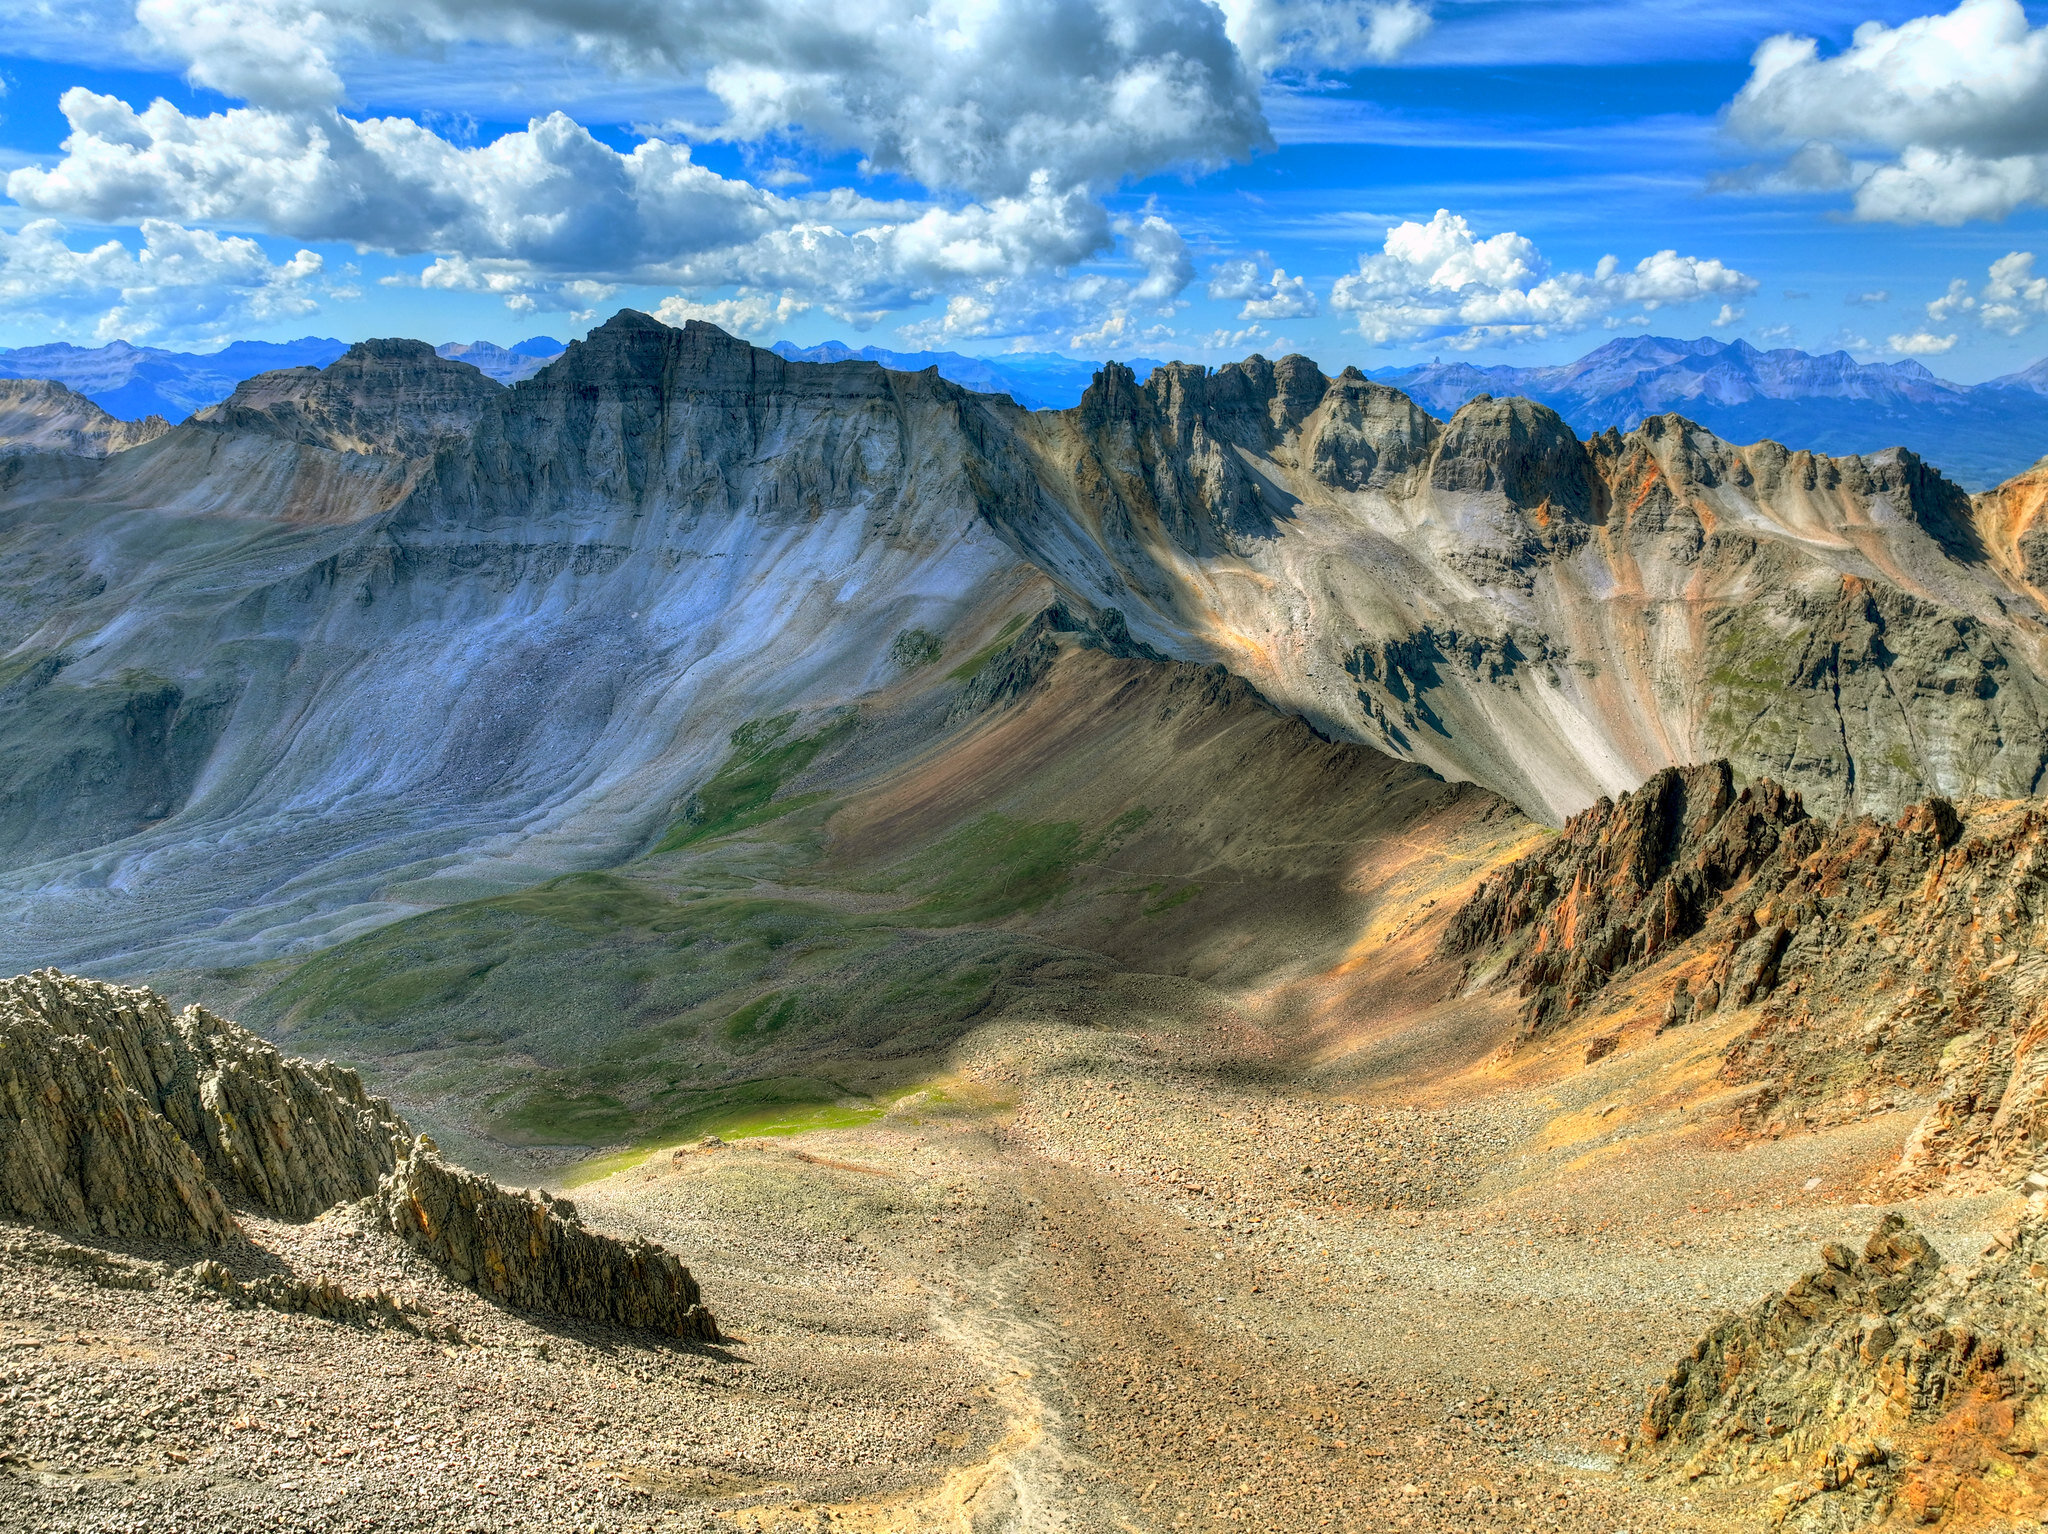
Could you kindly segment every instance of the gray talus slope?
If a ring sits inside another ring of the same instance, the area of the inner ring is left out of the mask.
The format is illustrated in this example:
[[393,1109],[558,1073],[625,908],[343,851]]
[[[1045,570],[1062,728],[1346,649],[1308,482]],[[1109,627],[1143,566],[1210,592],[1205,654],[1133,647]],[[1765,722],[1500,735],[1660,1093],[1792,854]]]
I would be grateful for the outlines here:
[[1077,410],[1020,419],[1048,489],[1044,504],[1003,508],[1006,530],[1083,603],[1123,607],[1134,635],[1178,656],[1221,661],[1327,729],[1496,788],[1551,821],[1670,765],[1727,756],[1743,771],[1795,784],[1818,811],[1889,810],[1924,793],[2030,793],[2043,774],[2048,658],[2036,592],[1990,551],[1969,498],[1905,451],[1833,461],[1763,443],[1737,448],[1672,415],[1583,443],[1543,405],[1479,398],[1440,424],[1395,391],[1291,357],[1218,368],[1163,367],[1141,388],[1112,366]]
[[[684,332],[625,315],[510,392],[459,365],[399,350],[356,358],[353,402],[328,373],[256,380],[252,402],[98,466],[20,474],[0,506],[0,846],[10,867],[0,881],[18,914],[1,944],[10,960],[151,964],[245,958],[331,937],[437,900],[614,860],[644,845],[725,752],[728,732],[748,717],[839,705],[895,675],[891,637],[912,625],[945,632],[1028,577],[975,511],[992,475],[974,468],[960,391],[933,378],[786,363],[701,325]],[[462,373],[482,387],[471,441],[413,458],[391,395],[448,397],[431,372]],[[392,451],[348,452],[385,428]]]

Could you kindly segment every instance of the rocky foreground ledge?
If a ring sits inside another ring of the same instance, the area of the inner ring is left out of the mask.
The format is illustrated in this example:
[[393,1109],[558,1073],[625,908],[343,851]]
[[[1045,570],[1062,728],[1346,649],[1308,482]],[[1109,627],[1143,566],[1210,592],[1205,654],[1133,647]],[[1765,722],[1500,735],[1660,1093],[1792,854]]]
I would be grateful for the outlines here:
[[[0,1215],[90,1237],[222,1248],[242,1240],[233,1209],[304,1221],[342,1204],[357,1203],[450,1278],[510,1307],[705,1341],[718,1339],[718,1328],[686,1266],[644,1239],[625,1242],[584,1228],[569,1201],[511,1190],[442,1161],[431,1139],[416,1135],[385,1099],[368,1094],[352,1069],[289,1058],[250,1032],[197,1006],[175,1014],[159,994],[45,971],[0,982]],[[375,1312],[375,1297],[302,1296],[288,1281],[233,1296],[350,1320]]]
[[2048,1337],[2038,1323],[2048,1285],[2048,1193],[2036,1193],[2018,1226],[1995,1238],[1975,1265],[1944,1266],[1940,1254],[1897,1213],[1886,1214],[1859,1253],[1834,1242],[1822,1248],[1820,1266],[1746,1312],[1727,1316],[1701,1338],[1649,1397],[1634,1456],[1648,1477],[1769,1486],[1768,1525],[1816,1533],[1865,1528],[2048,1520]]

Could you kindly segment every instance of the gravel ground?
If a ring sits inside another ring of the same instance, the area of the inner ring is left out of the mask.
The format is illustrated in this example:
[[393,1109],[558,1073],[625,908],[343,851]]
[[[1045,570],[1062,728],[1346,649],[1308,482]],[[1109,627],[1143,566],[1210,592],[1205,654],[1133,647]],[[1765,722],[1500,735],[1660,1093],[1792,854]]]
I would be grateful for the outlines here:
[[[0,1526],[37,1530],[1236,1530],[1725,1530],[1760,1528],[1768,1486],[1701,1497],[1637,1479],[1623,1456],[1646,1390],[1721,1308],[1748,1302],[1812,1265],[1819,1240],[1860,1240],[1881,1213],[1861,1195],[1904,1136],[1906,1114],[1737,1149],[1714,1111],[1617,1110],[1626,1082],[1511,1085],[1432,1108],[1338,1102],[1283,1091],[1271,1062],[1225,1026],[1117,1029],[1016,1014],[977,1033],[956,1057],[957,1074],[861,1129],[675,1150],[576,1192],[593,1226],[657,1238],[690,1261],[731,1340],[706,1348],[512,1315],[448,1283],[352,1207],[300,1226],[242,1216],[247,1242],[221,1255],[242,1280],[285,1271],[394,1300],[399,1323],[361,1326],[232,1305],[186,1281],[193,1251],[89,1246],[15,1225],[0,1230]],[[2009,1200],[1916,1204],[1912,1215],[1953,1256],[1975,1249]]]

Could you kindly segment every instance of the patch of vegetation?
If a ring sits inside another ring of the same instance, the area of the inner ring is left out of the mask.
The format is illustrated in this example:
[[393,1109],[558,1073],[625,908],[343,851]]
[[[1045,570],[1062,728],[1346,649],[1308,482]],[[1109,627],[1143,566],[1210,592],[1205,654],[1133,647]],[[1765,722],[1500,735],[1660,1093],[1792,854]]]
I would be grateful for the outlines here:
[[409,918],[277,970],[239,1014],[292,1047],[365,1063],[386,1083],[426,1099],[473,1104],[479,1129],[516,1143],[643,1144],[658,1136],[721,1131],[748,1114],[810,1113],[846,1103],[848,1091],[805,1074],[824,1058],[911,1061],[939,1050],[1026,987],[1078,983],[1109,968],[1105,961],[1010,932],[909,933],[882,919],[852,918],[812,903],[695,891],[677,899],[653,884],[614,873],[587,873]]
[[912,627],[899,632],[893,639],[888,653],[892,661],[907,671],[917,670],[936,661],[943,651],[943,642],[940,636],[921,627]]
[[688,800],[682,818],[671,827],[653,850],[658,855],[764,823],[825,796],[814,794],[775,800],[783,785],[806,769],[822,750],[844,737],[856,724],[856,715],[848,711],[812,735],[790,736],[798,714],[791,712],[768,719],[747,721],[730,735],[731,755]]
[[948,673],[948,679],[966,682],[973,679],[1006,645],[1027,622],[1026,614],[1017,614],[1012,616],[989,644],[974,653]]
[[703,1101],[665,1125],[659,1134],[622,1150],[578,1164],[564,1180],[569,1187],[595,1181],[640,1164],[654,1153],[712,1135],[728,1140],[783,1137],[823,1130],[851,1128],[877,1120],[889,1111],[889,1105],[849,1093],[826,1079],[795,1077],[751,1081],[704,1095]]
[[1099,835],[1088,839],[1077,822],[1030,822],[995,813],[984,815],[893,869],[880,887],[912,891],[924,896],[907,915],[920,922],[946,926],[991,922],[1040,908],[1066,890],[1076,865],[1098,859],[1147,822],[1151,812],[1141,806],[1118,817]]
[[1200,893],[1201,885],[1197,883],[1188,883],[1172,893],[1161,897],[1157,893],[1165,887],[1157,883],[1148,887],[1147,892],[1150,902],[1142,907],[1142,915],[1147,918],[1157,917],[1186,903]]
[[634,1130],[636,1117],[620,1098],[596,1091],[575,1092],[549,1087],[530,1092],[500,1122],[539,1143],[607,1144]]

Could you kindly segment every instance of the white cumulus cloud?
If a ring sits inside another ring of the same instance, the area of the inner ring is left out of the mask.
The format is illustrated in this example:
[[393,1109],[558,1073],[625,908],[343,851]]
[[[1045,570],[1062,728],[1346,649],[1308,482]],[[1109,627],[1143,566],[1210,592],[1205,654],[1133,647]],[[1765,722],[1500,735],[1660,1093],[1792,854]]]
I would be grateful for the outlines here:
[[1303,277],[1293,276],[1277,266],[1262,273],[1258,260],[1240,259],[1219,264],[1212,272],[1207,291],[1209,298],[1243,302],[1238,318],[1255,322],[1314,316],[1318,313],[1318,301]]
[[[1030,0],[870,0],[855,6],[808,0],[669,0],[657,6],[642,0],[141,0],[137,17],[161,49],[187,61],[194,81],[254,103],[281,107],[336,105],[349,56],[370,51],[427,53],[460,42],[509,44],[541,52],[569,49],[631,75],[664,74],[709,90],[725,113],[704,131],[746,141],[797,131],[828,145],[857,149],[877,168],[907,173],[925,186],[987,197],[1019,194],[1041,170],[1064,183],[1105,184],[1175,166],[1224,164],[1269,143],[1254,70],[1227,33],[1225,13],[1205,0],[1112,0],[1050,6]],[[1255,0],[1246,24],[1263,33],[1268,12],[1335,13],[1341,5]]]
[[656,318],[678,327],[690,320],[707,321],[734,335],[749,338],[762,338],[773,334],[812,306],[792,297],[743,290],[733,298],[703,302],[681,293],[662,300],[654,312]]
[[1253,67],[1265,73],[1288,68],[1350,69],[1366,63],[1384,63],[1397,57],[1429,32],[1433,23],[1428,9],[1412,0],[1381,0],[1377,3],[1349,3],[1345,0],[1216,0],[1226,17],[1229,37]]
[[[627,284],[661,285],[683,302],[755,316],[761,303],[811,305],[861,327],[909,306],[939,304],[944,338],[1025,334],[1025,323],[1090,335],[1170,313],[1195,275],[1184,237],[1158,209],[1114,218],[1103,199],[1132,178],[1238,162],[1273,143],[1259,100],[1264,77],[1390,60],[1429,29],[1420,0],[880,0],[854,7],[817,0],[443,0],[132,0],[133,36],[151,60],[181,62],[190,81],[245,103],[200,114],[161,100],[142,107],[81,87],[61,98],[70,131],[56,160],[14,171],[6,191],[32,213],[103,225],[163,220],[433,258],[414,280],[432,288],[493,293],[515,308],[584,312]],[[351,74],[459,49],[609,68],[636,89],[660,87],[712,107],[703,120],[658,125],[621,153],[559,111],[479,146],[404,116],[367,116],[351,109]],[[915,185],[912,195],[883,202],[846,187],[793,196],[788,154],[858,152],[863,173],[896,173]],[[748,143],[769,168],[755,181],[699,164],[689,144],[708,138]],[[1313,314],[1315,300],[1300,279],[1276,272],[1245,317]]]
[[[1954,10],[1890,26],[1874,21],[1858,26],[1846,50],[1824,57],[1815,38],[1784,34],[1768,39],[1753,55],[1751,75],[1728,109],[1730,128],[1753,141],[1797,148],[1780,173],[1780,187],[1851,188],[1858,217],[1906,223],[1958,224],[1973,219],[2002,218],[2020,206],[2048,198],[2048,27],[2032,28],[2019,0],[1961,0]],[[1852,159],[1850,151],[1875,149],[1879,159]]]
[[1604,256],[1591,272],[1552,271],[1533,241],[1509,230],[1481,239],[1464,218],[1441,209],[1427,224],[1407,221],[1389,229],[1382,251],[1360,256],[1358,270],[1336,281],[1331,306],[1354,316],[1357,333],[1379,346],[1431,338],[1456,349],[1532,340],[1578,331],[1634,311],[1645,313],[1713,298],[1738,299],[1757,290],[1756,280],[1718,261],[1659,251],[1625,268],[1616,256]]
[[1958,342],[1957,334],[1937,335],[1925,329],[1908,334],[1892,334],[1887,341],[1887,350],[1895,354],[1911,356],[1937,355],[1950,351]]
[[1944,324],[1960,316],[1974,316],[1983,327],[2009,336],[2018,335],[2048,315],[2048,277],[2035,275],[2032,252],[2013,251],[1990,264],[1985,282],[1975,292],[1967,279],[1955,278],[1945,293],[1925,306],[1930,320]]
[[139,251],[112,239],[83,250],[72,248],[56,220],[38,219],[15,232],[0,231],[0,307],[20,316],[38,318],[59,331],[85,330],[95,338],[225,340],[239,327],[309,314],[318,308],[317,280],[324,266],[318,254],[305,250],[274,264],[253,239],[221,236],[155,219],[143,221]]

